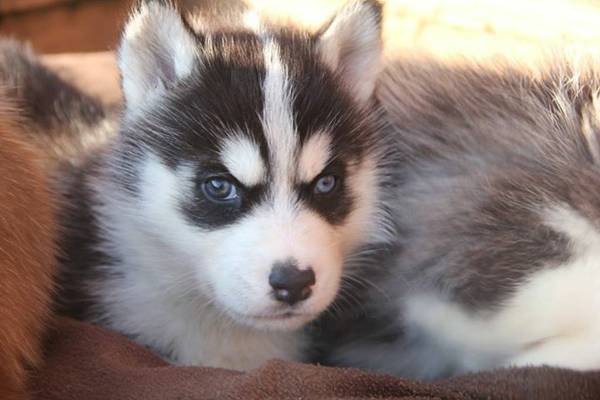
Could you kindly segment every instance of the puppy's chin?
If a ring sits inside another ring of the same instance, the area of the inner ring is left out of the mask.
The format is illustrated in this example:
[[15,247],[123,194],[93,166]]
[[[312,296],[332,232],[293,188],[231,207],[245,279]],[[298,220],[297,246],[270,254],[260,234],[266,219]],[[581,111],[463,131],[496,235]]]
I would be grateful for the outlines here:
[[230,309],[226,309],[227,314],[236,322],[240,324],[254,329],[266,331],[289,331],[287,332],[298,330],[316,318],[317,314],[312,314],[297,312],[291,310],[284,312],[257,314],[252,315],[240,313]]

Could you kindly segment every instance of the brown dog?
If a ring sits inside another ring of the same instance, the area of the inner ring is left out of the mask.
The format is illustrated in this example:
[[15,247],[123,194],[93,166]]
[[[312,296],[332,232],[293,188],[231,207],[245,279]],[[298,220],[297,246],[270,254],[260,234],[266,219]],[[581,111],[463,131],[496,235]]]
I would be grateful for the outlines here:
[[55,268],[55,255],[54,238],[55,228],[53,199],[50,193],[48,182],[35,149],[31,148],[18,133],[14,110],[6,104],[0,93],[0,299],[2,303],[0,307],[0,400],[26,399],[26,367],[38,365],[40,358],[40,342],[49,318],[53,276]]

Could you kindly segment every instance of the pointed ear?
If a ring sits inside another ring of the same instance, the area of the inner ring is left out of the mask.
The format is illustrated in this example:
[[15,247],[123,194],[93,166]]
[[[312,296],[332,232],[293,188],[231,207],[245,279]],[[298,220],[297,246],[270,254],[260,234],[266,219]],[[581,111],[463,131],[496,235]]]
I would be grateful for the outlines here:
[[325,27],[320,30],[317,39],[317,49],[325,63],[340,75],[349,89],[361,103],[366,102],[372,95],[381,64],[382,46],[382,5],[376,0],[354,0],[341,9]]
[[600,165],[600,98],[593,96],[590,102],[583,105],[580,114],[580,118],[581,130],[584,142],[591,160],[595,165]]
[[152,0],[141,0],[136,6],[130,16],[123,33],[119,50],[119,65],[122,77],[122,84],[126,105],[129,109],[139,107],[150,96],[158,90],[163,90],[172,86],[178,81],[190,75],[199,60],[198,55],[198,40],[190,30],[180,14],[170,1]]

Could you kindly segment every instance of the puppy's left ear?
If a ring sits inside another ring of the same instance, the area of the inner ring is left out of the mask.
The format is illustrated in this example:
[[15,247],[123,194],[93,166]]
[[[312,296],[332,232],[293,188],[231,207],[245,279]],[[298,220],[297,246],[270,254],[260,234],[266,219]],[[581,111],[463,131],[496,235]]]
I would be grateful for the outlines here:
[[373,93],[376,80],[381,68],[381,58],[383,49],[382,36],[382,5],[376,0],[354,0],[342,8],[317,34],[317,50],[326,64],[340,76],[346,86],[360,103],[368,102]]

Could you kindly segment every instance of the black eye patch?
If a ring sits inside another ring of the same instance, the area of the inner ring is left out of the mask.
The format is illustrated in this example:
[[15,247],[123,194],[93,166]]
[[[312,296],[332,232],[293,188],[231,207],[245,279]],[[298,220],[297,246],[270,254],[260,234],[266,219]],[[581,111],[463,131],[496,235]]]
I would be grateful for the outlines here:
[[[231,176],[225,173],[223,167],[209,169],[203,168],[201,172],[197,174],[194,183],[193,190],[180,205],[181,210],[189,222],[197,226],[204,228],[217,228],[226,226],[234,223],[246,214],[254,207],[261,202],[267,189],[265,185],[258,185],[249,188],[245,187]],[[226,180],[236,187],[236,196],[235,201],[221,201],[215,200],[214,196],[207,192],[207,185],[214,184],[214,179],[218,180]]]
[[[345,166],[338,162],[334,162],[326,167],[311,183],[303,183],[297,186],[298,193],[301,201],[314,211],[320,215],[331,224],[337,225],[341,224],[352,210],[353,200],[349,189],[347,186]],[[320,193],[315,188],[319,184],[320,178],[331,176],[335,177],[335,185],[334,189],[326,193]]]

